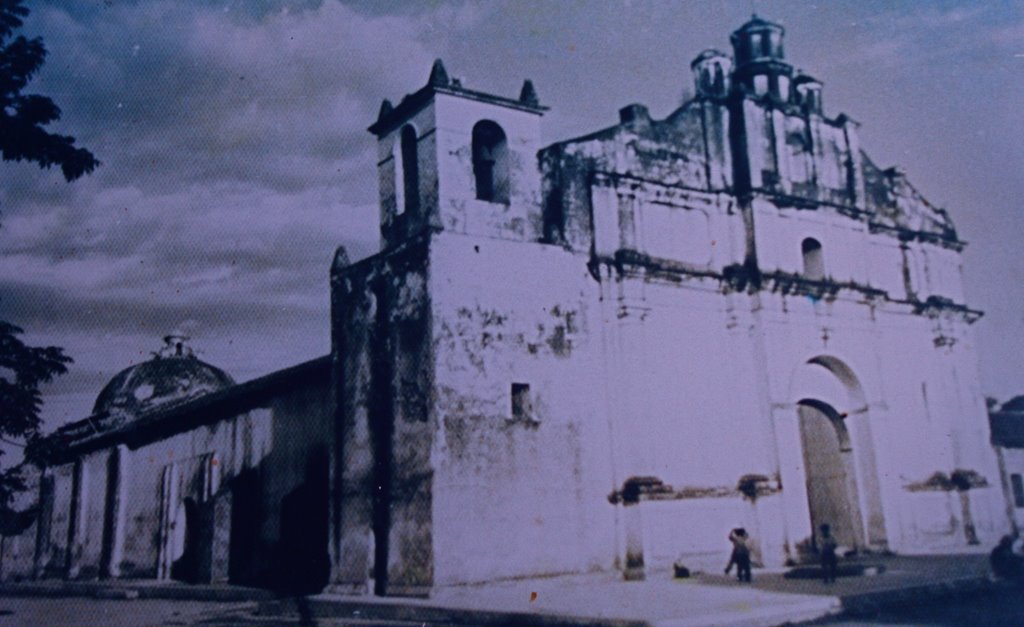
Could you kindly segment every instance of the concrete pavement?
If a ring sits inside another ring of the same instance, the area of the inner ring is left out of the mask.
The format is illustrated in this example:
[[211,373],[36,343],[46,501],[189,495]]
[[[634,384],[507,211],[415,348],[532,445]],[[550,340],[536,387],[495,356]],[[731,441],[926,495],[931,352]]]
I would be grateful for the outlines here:
[[[456,586],[438,590],[430,599],[420,600],[322,594],[309,600],[315,616],[337,619],[366,619],[453,624],[502,625],[655,625],[659,626],[772,625],[810,621],[842,612],[865,613],[884,606],[947,596],[953,592],[967,593],[992,588],[985,554],[916,557],[870,556],[858,560],[883,572],[877,575],[841,578],[834,584],[824,584],[818,579],[786,579],[783,571],[755,570],[753,584],[742,584],[722,574],[700,574],[688,579],[674,580],[669,572],[652,572],[644,582],[627,582],[612,573],[602,573],[510,581],[474,586]],[[291,613],[287,604],[262,604],[264,614]]]
[[[754,570],[754,583],[744,585],[720,573],[698,574],[688,579],[673,579],[670,572],[650,572],[646,581],[628,583],[612,572],[507,581],[480,585],[447,587],[436,591],[429,599],[407,599],[323,594],[308,599],[313,613],[327,623],[351,625],[376,624],[406,625],[439,624],[486,625],[665,625],[772,625],[810,621],[841,612],[865,613],[889,606],[992,589],[985,554],[909,557],[868,556],[859,561],[882,571],[879,575],[842,578],[829,586],[816,579],[785,579],[783,571]],[[147,600],[164,599],[173,602],[218,604],[247,601],[219,623],[207,613],[203,624],[223,624],[296,622],[295,603],[277,601],[266,591],[226,586],[190,586],[175,583],[144,581],[96,582],[43,582],[0,585],[0,596],[99,597],[115,612],[119,602],[127,615],[135,615]],[[187,619],[176,624],[194,624]]]

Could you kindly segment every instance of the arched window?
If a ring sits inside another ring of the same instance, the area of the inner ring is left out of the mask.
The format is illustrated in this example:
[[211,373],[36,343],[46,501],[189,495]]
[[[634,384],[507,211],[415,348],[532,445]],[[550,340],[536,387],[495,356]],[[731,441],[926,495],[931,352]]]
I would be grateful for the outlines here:
[[416,130],[410,125],[406,125],[401,132],[401,163],[403,202],[399,204],[397,211],[416,212],[419,207],[419,186],[417,141]]
[[473,166],[477,199],[491,202],[509,204],[509,159],[506,135],[499,125],[489,120],[477,122],[473,129],[472,139]]
[[823,280],[825,275],[822,246],[820,242],[813,238],[805,238],[801,244],[803,259],[803,274],[806,278],[814,280]]

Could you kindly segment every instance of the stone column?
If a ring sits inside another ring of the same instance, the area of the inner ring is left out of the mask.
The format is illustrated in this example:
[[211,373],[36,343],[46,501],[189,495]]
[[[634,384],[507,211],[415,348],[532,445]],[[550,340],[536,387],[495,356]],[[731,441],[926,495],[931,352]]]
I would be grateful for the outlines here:
[[372,445],[369,427],[372,390],[373,329],[377,303],[372,293],[342,293],[347,281],[339,280],[334,286],[333,330],[337,362],[334,376],[337,387],[336,416],[336,442],[332,454],[336,470],[334,478],[335,486],[332,492],[332,519],[333,564],[329,592],[345,594],[364,594],[368,592],[369,574],[374,552],[372,494],[374,490]]
[[78,577],[80,572],[80,562],[83,550],[85,518],[85,511],[87,495],[87,471],[82,458],[74,461],[72,485],[72,498],[69,516],[69,524],[67,540],[67,550],[65,568],[65,579],[74,579]]
[[209,582],[214,583],[225,583],[229,581],[232,507],[233,498],[229,489],[215,495],[212,501],[212,525]]
[[101,568],[101,576],[105,578],[116,578],[121,576],[120,564],[123,558],[125,523],[125,508],[124,504],[128,457],[128,448],[122,444],[111,449],[108,465],[107,498],[103,553]]
[[51,525],[54,496],[54,477],[47,471],[40,477],[39,510],[37,524],[33,574],[33,579],[40,579],[44,576],[49,559],[51,536]]

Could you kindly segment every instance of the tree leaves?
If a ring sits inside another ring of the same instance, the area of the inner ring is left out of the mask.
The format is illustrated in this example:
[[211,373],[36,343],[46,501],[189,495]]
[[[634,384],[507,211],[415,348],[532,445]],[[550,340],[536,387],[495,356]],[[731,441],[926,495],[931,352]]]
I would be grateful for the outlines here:
[[9,41],[15,30],[23,25],[21,18],[28,14],[28,9],[22,6],[22,0],[0,0],[0,157],[5,161],[30,161],[45,169],[56,165],[60,167],[66,180],[70,182],[94,170],[100,163],[87,149],[75,147],[74,137],[50,133],[41,127],[60,119],[60,108],[48,97],[21,93],[44,63],[47,53],[41,38],[29,39],[20,35]]
[[67,364],[72,363],[72,359],[64,354],[62,349],[57,347],[31,347],[24,344],[17,336],[24,332],[19,327],[0,320],[0,437],[24,440],[38,433],[41,423],[39,414],[42,404],[40,385],[67,371]]

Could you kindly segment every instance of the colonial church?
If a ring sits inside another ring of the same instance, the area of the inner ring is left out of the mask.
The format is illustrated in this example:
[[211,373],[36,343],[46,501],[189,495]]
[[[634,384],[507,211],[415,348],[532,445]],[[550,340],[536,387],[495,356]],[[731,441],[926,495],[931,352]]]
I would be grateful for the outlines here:
[[775,567],[813,557],[821,523],[850,551],[955,552],[993,544],[1010,526],[980,387],[971,324],[981,315],[963,301],[960,240],[947,212],[928,203],[898,168],[878,168],[860,146],[857,121],[825,110],[821,81],[793,69],[783,53],[783,27],[756,17],[731,34],[732,53],[704,50],[690,64],[696,95],[662,120],[637,103],[622,107],[617,125],[545,147],[541,145],[542,107],[529,80],[517,99],[474,91],[435,62],[427,84],[395,104],[385,101],[369,130],[378,141],[381,251],[353,264],[341,249],[331,264],[332,342],[329,355],[243,384],[193,356],[182,339],[173,337],[153,359],[121,372],[100,392],[92,415],[55,432],[53,463],[38,478],[38,518],[21,536],[5,539],[4,577],[148,578],[272,585],[283,555],[301,544],[330,560],[321,584],[338,591],[421,596],[442,585],[613,569],[629,579],[663,576],[677,558],[693,569],[718,569],[727,561],[729,528],[748,528],[761,563]]

